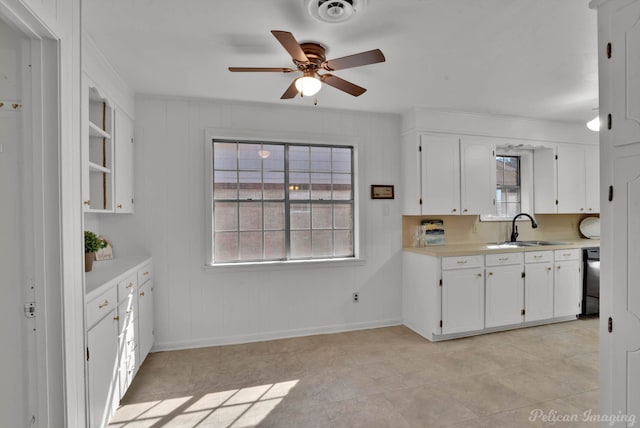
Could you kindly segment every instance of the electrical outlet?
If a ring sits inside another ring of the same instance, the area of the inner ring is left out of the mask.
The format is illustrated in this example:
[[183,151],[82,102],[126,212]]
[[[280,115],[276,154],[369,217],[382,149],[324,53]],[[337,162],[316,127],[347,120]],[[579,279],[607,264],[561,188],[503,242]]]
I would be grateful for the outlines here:
[[354,292],[353,295],[353,301],[354,303],[358,303],[359,301],[359,292]]

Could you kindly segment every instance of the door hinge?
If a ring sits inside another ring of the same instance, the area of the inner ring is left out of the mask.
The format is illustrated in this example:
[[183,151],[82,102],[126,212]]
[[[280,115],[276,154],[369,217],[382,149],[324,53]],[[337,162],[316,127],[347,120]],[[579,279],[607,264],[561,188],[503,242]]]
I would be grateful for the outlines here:
[[443,326],[443,322],[441,319],[439,323],[440,327],[441,329]]
[[89,352],[89,348],[87,346],[86,351],[86,360],[89,361],[89,354],[90,356]]
[[24,308],[25,317],[28,318],[34,318],[36,315],[36,311],[35,302],[27,302],[29,303],[25,303]]
[[610,185],[609,188],[608,197],[608,201],[610,201],[610,203],[613,199],[614,189],[612,185]]
[[422,205],[423,202],[421,197],[419,200],[419,205]]
[[558,160],[558,155],[555,155],[555,160]]
[[525,272],[522,272],[521,277],[524,278],[525,278],[526,275]]
[[441,278],[439,281],[439,286],[442,286],[443,285],[443,281]]
[[422,147],[420,146],[418,146],[418,151],[421,152],[422,151]]
[[558,201],[556,198],[555,203],[557,205],[558,205]]
[[608,44],[607,42],[606,51],[607,57],[609,60],[612,56],[612,45],[610,41]]
[[522,309],[521,311],[521,315],[524,316],[525,314],[525,309]]
[[607,117],[607,126],[608,130],[611,130],[612,128],[612,114],[609,113]]
[[612,333],[613,327],[613,322],[612,317],[609,317],[608,320],[608,332],[611,333]]

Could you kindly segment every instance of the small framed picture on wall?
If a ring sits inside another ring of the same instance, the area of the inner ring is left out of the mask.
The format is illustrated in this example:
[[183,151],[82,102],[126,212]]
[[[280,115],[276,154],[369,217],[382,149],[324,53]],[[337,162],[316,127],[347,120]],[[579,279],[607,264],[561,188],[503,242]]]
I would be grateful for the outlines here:
[[371,185],[371,199],[394,199],[394,185]]

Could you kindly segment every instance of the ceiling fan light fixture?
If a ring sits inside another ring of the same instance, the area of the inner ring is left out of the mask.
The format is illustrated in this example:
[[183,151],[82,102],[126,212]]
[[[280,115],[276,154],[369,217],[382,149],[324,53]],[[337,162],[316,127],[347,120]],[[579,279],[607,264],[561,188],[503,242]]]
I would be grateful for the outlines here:
[[295,84],[296,89],[300,92],[302,96],[312,96],[318,93],[321,88],[321,81],[317,78],[309,74],[306,74],[302,77],[296,79]]
[[339,23],[347,21],[352,18],[357,11],[361,11],[366,4],[367,0],[305,0],[310,15],[315,19],[322,22],[333,23]]

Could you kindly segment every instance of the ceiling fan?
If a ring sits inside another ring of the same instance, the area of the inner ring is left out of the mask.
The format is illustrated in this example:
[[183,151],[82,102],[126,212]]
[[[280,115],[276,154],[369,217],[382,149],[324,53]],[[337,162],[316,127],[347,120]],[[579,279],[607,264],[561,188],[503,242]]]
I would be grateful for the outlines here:
[[325,49],[321,44],[313,42],[299,43],[291,33],[284,31],[272,30],[271,32],[290,55],[297,69],[287,68],[247,67],[229,67],[230,72],[281,72],[286,73],[298,71],[302,72],[303,76],[295,79],[282,95],[281,99],[292,99],[299,93],[303,96],[311,96],[316,94],[324,83],[354,96],[362,95],[366,89],[329,73],[317,73],[321,71],[333,71],[367,65],[386,61],[383,53],[378,49],[329,60],[325,56]]

